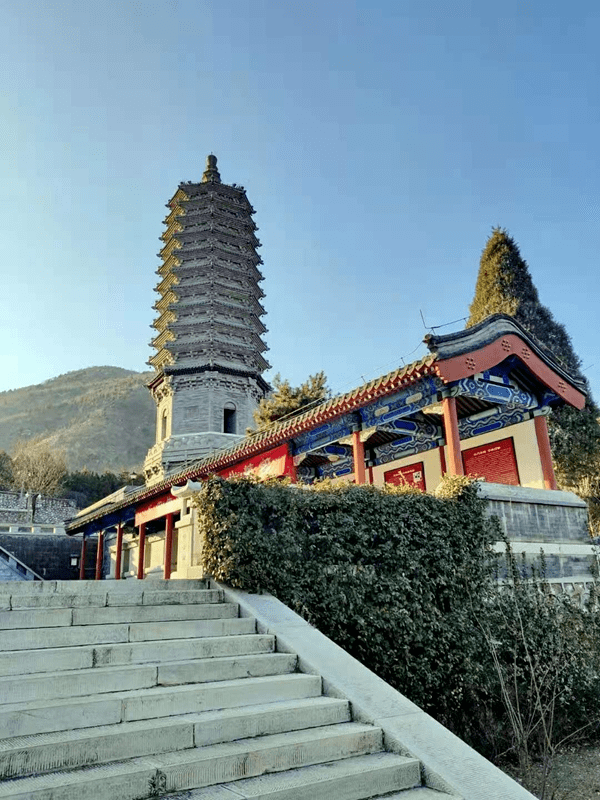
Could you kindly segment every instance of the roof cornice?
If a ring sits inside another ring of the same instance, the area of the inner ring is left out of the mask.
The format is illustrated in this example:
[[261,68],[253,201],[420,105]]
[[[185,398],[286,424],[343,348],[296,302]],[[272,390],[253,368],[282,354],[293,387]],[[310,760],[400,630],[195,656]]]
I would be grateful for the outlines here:
[[[494,314],[472,327],[453,333],[445,335],[435,335],[429,334],[424,338],[424,342],[439,362],[447,361],[482,350],[489,345],[511,335],[516,336],[550,369],[556,373],[582,395],[586,395],[585,382],[567,371],[525,328],[512,317],[505,314]],[[527,366],[531,368],[531,364],[518,352],[514,352]]]

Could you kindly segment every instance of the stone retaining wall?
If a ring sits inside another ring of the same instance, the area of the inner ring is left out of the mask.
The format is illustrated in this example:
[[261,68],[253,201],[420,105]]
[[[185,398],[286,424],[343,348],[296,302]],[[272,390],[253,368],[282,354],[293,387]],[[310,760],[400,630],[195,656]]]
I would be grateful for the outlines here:
[[[498,517],[503,531],[510,543],[514,555],[520,560],[524,557],[526,565],[541,567],[541,550],[545,563],[545,576],[551,583],[575,584],[587,584],[592,581],[594,563],[597,559],[596,549],[591,540],[588,525],[588,511],[586,503],[573,493],[487,483],[479,484],[479,494],[488,500],[489,514]],[[501,553],[505,550],[504,543],[498,543],[496,550]]]

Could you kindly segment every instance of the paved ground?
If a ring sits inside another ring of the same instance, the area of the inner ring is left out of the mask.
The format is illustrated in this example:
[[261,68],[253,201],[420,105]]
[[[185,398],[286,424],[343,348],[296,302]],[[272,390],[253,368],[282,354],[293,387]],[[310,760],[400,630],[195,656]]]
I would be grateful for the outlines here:
[[[551,776],[551,788],[546,792],[545,800],[600,800],[600,745],[567,748],[556,757]],[[521,777],[513,768],[506,767],[505,771],[517,779]],[[540,784],[526,787],[535,794]]]

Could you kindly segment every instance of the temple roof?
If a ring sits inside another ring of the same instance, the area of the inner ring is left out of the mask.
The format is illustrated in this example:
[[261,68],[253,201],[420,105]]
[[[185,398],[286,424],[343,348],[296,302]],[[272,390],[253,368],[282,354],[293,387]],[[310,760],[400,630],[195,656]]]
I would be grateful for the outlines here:
[[494,314],[473,327],[443,336],[427,335],[424,341],[439,363],[438,375],[446,382],[454,381],[483,371],[511,356],[515,357],[543,384],[553,391],[568,404],[580,409],[584,407],[586,394],[585,383],[581,378],[571,375],[548,350],[512,317],[504,314]]

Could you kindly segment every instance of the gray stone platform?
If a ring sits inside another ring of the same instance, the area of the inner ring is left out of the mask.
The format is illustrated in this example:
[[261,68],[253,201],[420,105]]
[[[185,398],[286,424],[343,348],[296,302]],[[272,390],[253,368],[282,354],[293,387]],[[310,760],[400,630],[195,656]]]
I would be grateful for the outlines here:
[[[526,566],[541,568],[541,552],[543,552],[546,579],[560,589],[573,593],[578,590],[585,593],[593,580],[594,564],[597,560],[597,549],[589,536],[587,504],[575,494],[565,491],[554,491],[480,482],[478,492],[487,500],[489,514],[497,517],[514,554],[520,563],[523,553]],[[495,549],[499,554],[506,551],[505,542],[499,542]]]

